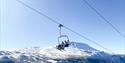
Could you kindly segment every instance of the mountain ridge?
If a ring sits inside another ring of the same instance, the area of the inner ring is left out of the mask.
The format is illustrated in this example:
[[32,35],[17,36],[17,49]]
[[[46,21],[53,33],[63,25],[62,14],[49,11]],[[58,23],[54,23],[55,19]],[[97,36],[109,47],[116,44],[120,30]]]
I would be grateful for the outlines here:
[[0,51],[0,63],[33,63],[31,62],[38,63],[124,63],[125,61],[125,56],[123,55],[112,55],[108,53],[101,51],[95,49],[86,44],[82,43],[71,42],[74,44],[69,47],[67,47],[63,50],[59,50],[55,47],[57,46],[52,47],[44,48],[45,49],[37,47],[29,48],[20,49],[12,51]]

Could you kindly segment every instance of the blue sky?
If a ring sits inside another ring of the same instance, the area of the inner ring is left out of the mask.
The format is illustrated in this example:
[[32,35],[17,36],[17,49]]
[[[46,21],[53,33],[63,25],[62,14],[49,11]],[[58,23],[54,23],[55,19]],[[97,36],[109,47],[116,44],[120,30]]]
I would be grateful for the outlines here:
[[[93,40],[98,42],[100,44],[116,53],[124,54],[125,43],[125,39],[121,36],[111,27],[104,21],[90,8],[81,0],[20,0],[22,1],[36,9],[54,19],[59,22],[64,24],[70,28]],[[19,3],[15,0],[1,0],[1,18],[1,34],[0,38],[1,38],[0,46],[2,50],[19,48],[30,47],[38,46],[39,47],[46,47],[54,45],[57,43],[57,37],[59,36],[57,24],[55,24],[46,18],[40,15],[26,7]],[[94,7],[112,23],[119,31],[125,35],[125,10],[125,0],[86,0]],[[71,41],[75,41],[79,42],[86,43],[91,46],[97,49],[108,52],[100,47],[78,36],[67,30],[63,29],[64,34],[67,34],[69,37]]]

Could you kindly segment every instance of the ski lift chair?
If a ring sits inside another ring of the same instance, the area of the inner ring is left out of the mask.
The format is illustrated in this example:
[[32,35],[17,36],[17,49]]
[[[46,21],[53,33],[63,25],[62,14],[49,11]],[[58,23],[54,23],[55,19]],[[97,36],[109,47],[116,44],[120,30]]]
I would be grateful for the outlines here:
[[[69,47],[70,43],[69,39],[67,35],[62,35],[58,37],[58,42],[57,49],[62,50],[64,50],[65,47]],[[62,38],[67,38],[65,40],[61,41]]]
[[[60,23],[58,27],[60,28],[59,30],[60,36],[58,38],[58,43],[57,47],[56,45],[57,49],[62,50],[64,50],[65,47],[69,47],[70,43],[69,39],[67,35],[62,35],[61,32],[61,28],[63,27],[62,23],[61,25]],[[62,38],[66,38],[62,40],[61,41]]]

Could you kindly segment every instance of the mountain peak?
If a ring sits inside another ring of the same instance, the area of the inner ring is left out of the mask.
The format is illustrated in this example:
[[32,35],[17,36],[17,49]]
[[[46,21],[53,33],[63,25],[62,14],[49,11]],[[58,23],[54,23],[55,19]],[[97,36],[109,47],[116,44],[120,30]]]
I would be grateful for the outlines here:
[[87,44],[79,42],[71,42],[74,44],[72,46],[77,48],[80,49],[87,51],[99,51],[93,48]]

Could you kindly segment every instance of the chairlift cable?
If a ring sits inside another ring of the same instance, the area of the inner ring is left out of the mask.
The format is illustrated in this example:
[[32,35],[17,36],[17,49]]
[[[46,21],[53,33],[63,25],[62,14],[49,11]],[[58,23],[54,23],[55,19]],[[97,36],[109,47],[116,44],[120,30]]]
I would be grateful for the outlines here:
[[97,12],[97,8],[96,10],[87,0],[81,0],[83,1],[95,12],[99,17],[100,15],[100,19],[101,18],[114,29],[114,31],[118,32],[117,33],[125,38],[125,35],[120,32],[110,21],[109,23],[109,20],[104,17],[98,10]]
[[[30,6],[19,0],[15,0],[20,3],[26,7],[39,14],[42,16],[43,16],[56,24],[60,25],[62,23],[60,23],[53,19],[41,12]],[[93,43],[98,46],[99,46],[104,49],[112,53],[113,55],[114,53],[114,52],[104,47],[96,42],[92,40],[87,37],[86,37],[75,31],[74,31],[71,29],[63,25],[64,28],[70,31],[83,38]]]

